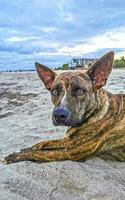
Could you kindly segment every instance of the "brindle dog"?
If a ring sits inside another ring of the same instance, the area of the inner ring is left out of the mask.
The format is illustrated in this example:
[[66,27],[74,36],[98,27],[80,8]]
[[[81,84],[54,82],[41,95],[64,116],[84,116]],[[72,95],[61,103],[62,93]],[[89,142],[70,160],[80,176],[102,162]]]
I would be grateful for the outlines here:
[[125,95],[119,94],[115,95],[108,92],[102,88],[106,83],[108,77],[112,69],[114,57],[114,52],[109,52],[98,60],[93,66],[86,71],[82,70],[76,71],[65,72],[58,75],[54,72],[48,68],[36,62],[36,68],[39,76],[45,85],[45,86],[51,93],[52,97],[52,101],[55,106],[52,117],[54,125],[61,125],[69,127],[65,137],[61,139],[49,141],[44,141],[39,143],[35,145],[30,148],[25,149],[18,153],[13,153],[6,157],[5,156],[5,161],[7,164],[12,163],[29,160],[29,161],[42,162],[59,161],[66,160],[79,161],[84,160],[93,156],[97,156],[106,159],[116,160],[121,161],[125,161]]

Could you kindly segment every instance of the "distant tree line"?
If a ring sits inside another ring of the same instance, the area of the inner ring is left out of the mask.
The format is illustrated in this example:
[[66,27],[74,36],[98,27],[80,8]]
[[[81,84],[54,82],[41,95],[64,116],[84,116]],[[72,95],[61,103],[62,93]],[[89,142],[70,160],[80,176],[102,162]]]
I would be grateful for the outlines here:
[[125,57],[123,56],[121,57],[120,58],[115,60],[114,63],[114,68],[125,68]]
[[68,70],[69,65],[70,64],[66,63],[61,66],[62,67],[55,68],[55,70]]

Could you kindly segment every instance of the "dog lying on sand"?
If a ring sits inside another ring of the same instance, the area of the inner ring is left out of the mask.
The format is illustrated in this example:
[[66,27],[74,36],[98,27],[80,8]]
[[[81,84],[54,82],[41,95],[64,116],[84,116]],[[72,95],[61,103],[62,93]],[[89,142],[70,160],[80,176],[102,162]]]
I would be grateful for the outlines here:
[[62,73],[58,75],[50,69],[38,63],[35,64],[39,76],[45,85],[46,89],[50,91],[52,97],[52,101],[55,106],[53,112],[52,117],[54,125],[59,126],[57,125],[69,126],[66,135],[62,139],[47,141],[43,141],[29,148],[21,150],[19,153],[13,153],[6,157],[4,162],[8,164],[27,160],[37,162],[64,161],[62,160],[82,161],[87,159],[93,156],[97,156],[106,159],[122,161],[125,161],[125,94],[119,94],[115,95],[108,92],[102,88],[105,84],[112,70],[113,63],[114,57],[114,52],[110,51],[94,63],[91,68],[86,71],[82,70],[76,71],[67,71]]

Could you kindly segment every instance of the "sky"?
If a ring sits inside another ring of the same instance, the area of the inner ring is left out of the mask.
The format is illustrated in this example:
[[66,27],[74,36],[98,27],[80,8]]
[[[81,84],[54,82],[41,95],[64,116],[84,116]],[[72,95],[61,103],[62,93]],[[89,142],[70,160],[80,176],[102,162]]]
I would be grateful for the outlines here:
[[29,69],[34,69],[34,62],[39,62],[50,67],[56,67],[60,66],[64,63],[70,62],[73,57],[93,58],[97,58],[111,50],[115,50],[115,58],[122,56],[125,56],[125,1],[123,0],[76,0],[15,0],[11,1],[7,0],[0,0],[0,70]]

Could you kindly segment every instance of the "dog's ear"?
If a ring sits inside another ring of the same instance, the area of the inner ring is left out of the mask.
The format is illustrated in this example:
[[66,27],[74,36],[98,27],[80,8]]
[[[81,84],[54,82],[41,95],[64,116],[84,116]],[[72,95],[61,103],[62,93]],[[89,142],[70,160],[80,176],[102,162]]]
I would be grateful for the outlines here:
[[47,67],[41,64],[36,62],[35,65],[39,78],[42,80],[46,88],[50,91],[51,89],[51,87],[56,76],[56,73]]
[[93,83],[95,88],[98,89],[101,87],[105,85],[109,75],[110,75],[113,65],[114,57],[114,53],[115,52],[111,51],[109,52],[102,57],[93,64],[92,67],[87,70],[87,74],[88,74]]

